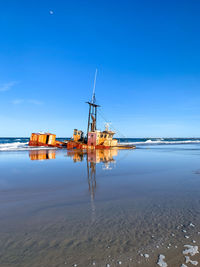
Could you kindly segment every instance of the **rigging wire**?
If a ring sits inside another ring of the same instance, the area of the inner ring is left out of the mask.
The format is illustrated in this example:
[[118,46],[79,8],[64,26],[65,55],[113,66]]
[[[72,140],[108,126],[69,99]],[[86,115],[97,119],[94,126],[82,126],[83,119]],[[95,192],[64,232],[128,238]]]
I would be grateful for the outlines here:
[[[128,138],[126,136],[114,127],[113,128],[113,123],[110,127],[110,128],[120,135],[122,138]],[[102,111],[101,109],[101,112],[99,108],[98,113],[105,122],[108,122],[110,120],[107,120]]]

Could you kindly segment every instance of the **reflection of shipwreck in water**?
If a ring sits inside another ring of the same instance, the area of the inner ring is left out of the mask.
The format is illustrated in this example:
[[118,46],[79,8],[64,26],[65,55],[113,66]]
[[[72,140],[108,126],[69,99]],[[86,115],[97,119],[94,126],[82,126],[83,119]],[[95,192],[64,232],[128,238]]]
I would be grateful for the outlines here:
[[44,149],[42,150],[30,150],[29,152],[29,156],[31,160],[42,160],[55,159],[56,157],[55,150]]
[[95,220],[95,212],[96,210],[94,200],[96,189],[96,163],[94,162],[89,162],[87,159],[87,168],[88,184],[90,194],[91,202],[91,222],[93,223]]
[[112,169],[111,164],[111,163],[115,163],[114,156],[117,156],[119,150],[115,149],[109,149],[107,150],[103,149],[101,150],[89,150],[85,151],[81,150],[68,151],[67,155],[71,157],[72,157],[74,162],[80,162],[84,160],[85,156],[87,160],[87,170],[88,186],[90,194],[91,204],[91,222],[93,223],[95,220],[95,212],[96,210],[94,200],[97,186],[96,175],[96,164],[100,163],[102,162],[104,166],[103,169],[104,170]]
[[85,151],[81,150],[72,150],[67,152],[67,156],[72,157],[74,162],[80,162],[84,160],[85,157],[87,161],[87,167],[88,185],[90,193],[92,198],[94,198],[96,189],[96,164],[101,163],[103,163],[103,170],[108,170],[112,169],[111,163],[115,163],[115,161],[113,157],[117,156],[119,150],[115,149],[110,149],[104,150],[106,149],[98,150],[89,150]]
[[[67,151],[67,156],[73,158],[74,163],[78,162],[82,162],[86,157],[87,165],[87,172],[88,186],[90,194],[91,202],[91,210],[92,212],[91,217],[91,221],[94,222],[95,220],[95,205],[94,200],[97,186],[96,177],[96,164],[101,163],[103,163],[103,170],[107,170],[112,169],[112,163],[115,163],[114,156],[117,156],[119,150],[115,149],[103,149],[101,150],[73,150]],[[40,150],[30,150],[29,152],[29,156],[31,160],[44,160],[55,159],[56,157],[56,151],[51,149],[44,149]]]
[[96,163],[103,163],[105,168],[103,169],[107,169],[106,166],[109,166],[109,169],[113,168],[109,165],[112,163],[115,163],[115,161],[113,157],[117,156],[118,152],[118,149],[111,149],[103,150],[105,149],[99,150],[100,149],[96,150],[70,150],[67,152],[67,156],[73,158],[74,163],[83,161],[85,157],[87,159],[87,163],[94,163],[96,167]]

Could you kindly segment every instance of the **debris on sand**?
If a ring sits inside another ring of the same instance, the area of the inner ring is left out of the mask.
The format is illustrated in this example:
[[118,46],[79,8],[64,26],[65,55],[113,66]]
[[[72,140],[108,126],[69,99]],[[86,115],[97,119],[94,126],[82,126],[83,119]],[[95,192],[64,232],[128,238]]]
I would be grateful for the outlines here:
[[164,261],[165,257],[164,255],[160,254],[158,260],[157,264],[161,267],[167,267],[168,266],[166,262]]

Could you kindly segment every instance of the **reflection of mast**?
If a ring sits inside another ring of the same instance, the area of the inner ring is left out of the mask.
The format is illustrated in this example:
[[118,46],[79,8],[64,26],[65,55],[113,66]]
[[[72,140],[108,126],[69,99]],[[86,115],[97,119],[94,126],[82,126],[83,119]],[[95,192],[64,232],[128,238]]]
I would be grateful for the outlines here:
[[95,207],[94,200],[96,188],[96,162],[89,162],[88,159],[88,155],[87,157],[87,168],[88,178],[88,182],[89,190],[91,198],[91,204],[92,216],[91,214],[92,224],[95,220]]
[[88,176],[88,180],[89,190],[93,199],[94,199],[95,195],[96,187],[96,163],[92,162],[89,163],[87,160],[87,166]]
[[95,214],[96,210],[95,206],[95,202],[94,202],[97,185],[96,180],[96,164],[101,163],[103,163],[104,168],[102,169],[105,170],[111,170],[112,168],[111,163],[115,163],[114,156],[117,156],[119,150],[115,149],[90,149],[86,150],[88,151],[78,150],[72,150],[67,152],[67,156],[72,157],[74,162],[78,162],[82,161],[86,156],[87,164],[87,170],[88,186],[90,194],[91,206],[91,218],[92,224],[95,220]]

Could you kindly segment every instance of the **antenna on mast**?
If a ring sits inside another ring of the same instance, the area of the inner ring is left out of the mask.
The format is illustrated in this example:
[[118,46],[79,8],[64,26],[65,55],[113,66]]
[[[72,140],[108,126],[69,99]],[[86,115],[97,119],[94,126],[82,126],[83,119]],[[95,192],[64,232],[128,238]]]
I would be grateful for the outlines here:
[[96,79],[97,75],[97,70],[96,68],[94,82],[93,89],[92,102],[94,104],[96,100],[95,95]]
[[91,131],[96,131],[97,125],[97,107],[98,109],[99,105],[95,104],[96,100],[95,95],[96,79],[97,75],[97,70],[96,68],[95,75],[93,89],[92,101],[91,102],[87,102],[85,103],[89,104],[89,111],[88,120],[87,135],[88,137],[88,132]]

